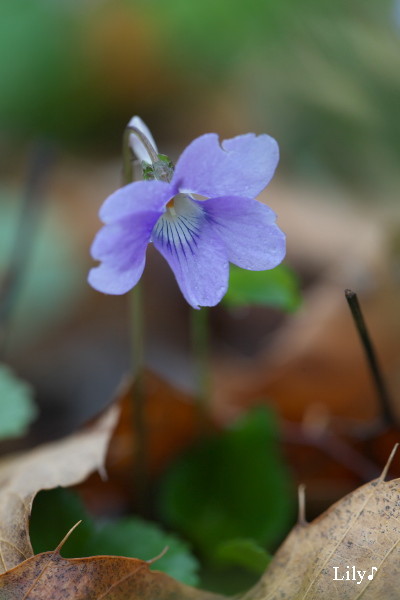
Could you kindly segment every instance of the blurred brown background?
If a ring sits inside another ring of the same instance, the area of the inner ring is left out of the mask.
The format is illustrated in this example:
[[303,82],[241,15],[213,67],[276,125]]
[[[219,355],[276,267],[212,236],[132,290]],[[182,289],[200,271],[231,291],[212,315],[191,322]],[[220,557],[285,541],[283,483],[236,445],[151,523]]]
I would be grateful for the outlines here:
[[[34,385],[41,412],[30,441],[52,438],[72,429],[106,404],[129,366],[129,297],[106,297],[89,288],[85,277],[92,263],[88,250],[99,225],[97,211],[105,197],[120,185],[120,148],[123,129],[133,114],[140,114],[152,131],[160,150],[175,159],[193,137],[212,130],[227,138],[249,131],[270,133],[280,143],[281,161],[275,179],[261,198],[275,210],[288,240],[287,262],[298,275],[303,295],[302,307],[294,314],[258,307],[229,310],[221,305],[211,311],[212,334],[213,412],[217,422],[226,423],[260,397],[273,404],[281,417],[317,439],[333,427],[373,420],[380,410],[343,294],[345,287],[357,290],[398,413],[400,358],[399,346],[400,214],[398,202],[400,143],[400,28],[397,5],[390,0],[302,0],[230,0],[191,2],[184,0],[106,0],[100,1],[0,0],[0,174],[0,275],[4,274],[0,316],[4,359]],[[147,364],[171,383],[191,393],[193,387],[193,368],[187,332],[188,310],[164,261],[149,249],[146,273]],[[326,463],[329,447],[311,465],[308,453],[291,455],[297,434],[283,428],[296,477],[313,482],[316,503],[334,497],[373,471],[389,452],[393,436],[372,452],[368,463],[350,461],[345,475]]]

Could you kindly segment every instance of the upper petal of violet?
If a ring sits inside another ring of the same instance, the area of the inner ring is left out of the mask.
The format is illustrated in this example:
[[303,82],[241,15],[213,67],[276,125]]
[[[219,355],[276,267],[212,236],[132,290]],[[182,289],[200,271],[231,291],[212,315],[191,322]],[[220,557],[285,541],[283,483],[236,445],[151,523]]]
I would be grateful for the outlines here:
[[279,159],[279,150],[277,142],[271,137],[265,134],[258,136],[252,133],[225,140],[220,145],[218,135],[211,133],[202,136],[196,139],[184,150],[177,163],[174,174],[173,183],[179,186],[180,191],[195,193],[208,197],[213,197],[231,195],[254,198],[263,190],[272,178]]

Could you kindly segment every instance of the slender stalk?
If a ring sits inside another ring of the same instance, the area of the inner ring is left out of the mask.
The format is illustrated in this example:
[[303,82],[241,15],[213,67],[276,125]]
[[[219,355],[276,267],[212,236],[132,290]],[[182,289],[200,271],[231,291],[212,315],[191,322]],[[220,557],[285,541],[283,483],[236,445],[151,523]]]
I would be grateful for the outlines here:
[[[135,449],[133,482],[137,509],[142,513],[145,512],[148,483],[147,452],[148,440],[145,416],[145,395],[143,378],[144,364],[144,331],[143,296],[142,283],[138,282],[130,294],[131,302],[130,306],[131,324],[130,334],[131,338],[131,365],[133,379],[132,390],[133,428],[135,439]],[[127,127],[124,132],[123,139],[123,181],[125,185],[133,181],[133,175],[132,152],[130,146],[130,138],[133,128]],[[143,142],[140,132],[134,131]]]
[[199,310],[191,309],[190,322],[191,342],[195,368],[195,378],[196,384],[195,391],[199,417],[200,428],[203,429],[205,425],[205,419],[208,406],[211,386],[210,377],[209,337],[209,311],[205,306]]
[[132,367],[133,374],[135,378],[139,376],[144,366],[144,331],[143,308],[143,293],[142,286],[139,284],[133,288],[131,295],[132,302],[131,305],[131,339]]
[[349,305],[355,325],[357,329],[367,360],[368,365],[371,373],[380,403],[383,419],[388,424],[396,424],[396,418],[392,409],[392,405],[388,391],[386,387],[382,373],[377,360],[374,348],[367,329],[366,325],[356,293],[351,290],[345,289],[345,296]]
[[131,293],[131,345],[133,378],[132,393],[133,422],[135,441],[135,457],[133,477],[134,489],[137,510],[144,515],[146,511],[146,498],[148,486],[148,468],[147,463],[148,441],[148,436],[145,413],[145,405],[146,401],[144,381],[144,329],[143,306],[143,290],[141,284],[137,284]]

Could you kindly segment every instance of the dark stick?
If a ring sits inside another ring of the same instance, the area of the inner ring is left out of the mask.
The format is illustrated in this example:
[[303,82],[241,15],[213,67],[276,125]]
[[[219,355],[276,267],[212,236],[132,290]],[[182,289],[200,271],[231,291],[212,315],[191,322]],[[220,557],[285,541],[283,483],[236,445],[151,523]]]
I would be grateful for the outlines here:
[[351,311],[353,319],[360,337],[365,353],[370,371],[372,375],[380,403],[383,417],[386,424],[392,424],[396,425],[396,418],[393,412],[389,395],[376,356],[366,325],[356,293],[346,288],[345,295]]

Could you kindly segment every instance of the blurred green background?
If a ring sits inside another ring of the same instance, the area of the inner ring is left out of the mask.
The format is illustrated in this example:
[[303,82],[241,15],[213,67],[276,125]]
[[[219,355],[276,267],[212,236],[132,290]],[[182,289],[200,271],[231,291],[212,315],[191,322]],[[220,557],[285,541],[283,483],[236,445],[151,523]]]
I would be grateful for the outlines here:
[[371,191],[370,187],[391,192],[398,182],[400,143],[400,121],[398,114],[400,103],[399,27],[395,17],[396,8],[393,0],[247,0],[230,0],[191,2],[184,0],[106,0],[100,1],[0,0],[0,79],[2,83],[0,102],[0,129],[6,140],[26,140],[36,136],[47,136],[81,151],[90,147],[90,152],[117,152],[121,130],[132,114],[140,113],[161,139],[176,143],[206,131],[234,134],[247,130],[266,131],[279,140],[284,158],[284,168],[290,173],[300,172],[323,178],[337,178]]
[[[391,218],[398,203],[400,148],[400,33],[397,4],[390,0],[203,0],[197,3],[186,0],[0,0],[0,351],[6,347],[5,359],[37,387],[46,416],[53,410],[59,424],[50,430],[46,423],[41,434],[53,436],[92,413],[111,396],[120,376],[129,368],[127,298],[106,297],[89,289],[85,275],[93,263],[88,250],[99,225],[97,211],[103,200],[120,185],[121,132],[132,115],[139,114],[150,127],[161,151],[175,159],[193,137],[214,130],[223,138],[250,131],[269,133],[279,141],[281,156],[278,172],[265,196],[288,235],[288,264],[296,270],[303,292],[330,280],[333,270],[339,289],[358,283],[367,291],[382,285],[375,274],[385,272],[374,249],[383,247],[376,232],[369,234],[368,224],[389,209],[390,239],[394,249],[390,276],[399,272],[398,220]],[[259,300],[258,281],[232,269],[231,281],[238,283],[212,315],[214,352],[226,355],[254,356],[289,322],[283,313],[300,305],[295,279],[284,268],[268,275],[269,292],[263,303],[274,309],[241,307]],[[193,371],[188,358],[187,309],[165,264],[150,251],[144,278],[147,289],[147,348],[150,365],[186,389],[193,385]],[[317,188],[312,205],[307,206],[308,184]],[[318,327],[318,316],[314,308],[310,317]],[[69,421],[72,405],[80,413]],[[64,420],[59,420],[60,406],[65,406]],[[355,207],[351,220],[345,211]]]

